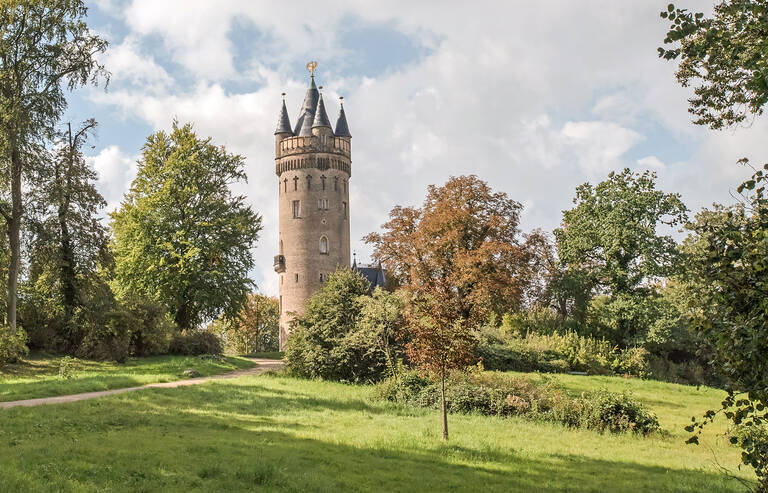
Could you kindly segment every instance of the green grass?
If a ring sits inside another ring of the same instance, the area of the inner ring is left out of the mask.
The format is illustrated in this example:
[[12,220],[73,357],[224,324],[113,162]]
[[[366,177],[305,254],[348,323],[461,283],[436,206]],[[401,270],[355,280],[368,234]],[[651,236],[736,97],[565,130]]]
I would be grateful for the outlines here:
[[0,402],[104,390],[177,380],[185,378],[181,373],[187,369],[196,369],[202,377],[243,368],[253,367],[253,363],[244,358],[234,357],[225,357],[220,360],[207,359],[193,356],[166,356],[130,358],[124,363],[90,361],[77,359],[72,362],[72,371],[69,378],[62,378],[59,373],[62,358],[41,355],[24,360],[20,363],[0,368]]
[[[668,433],[645,438],[629,434],[602,435],[592,431],[567,429],[555,424],[469,415],[450,415],[451,441],[441,442],[439,414],[431,410],[410,408],[373,400],[371,387],[302,380],[279,376],[258,375],[176,389],[154,389],[69,404],[0,410],[0,469],[5,490],[12,491],[400,491],[435,491],[702,492],[744,491],[740,483],[725,477],[713,460],[734,471],[739,461],[739,451],[708,430],[700,447],[684,445],[685,431],[676,429],[682,418],[716,405],[721,395],[718,391],[616,378],[557,376],[570,393],[602,386],[614,390],[629,387],[656,412]],[[750,478],[750,472],[735,472],[743,478]]]

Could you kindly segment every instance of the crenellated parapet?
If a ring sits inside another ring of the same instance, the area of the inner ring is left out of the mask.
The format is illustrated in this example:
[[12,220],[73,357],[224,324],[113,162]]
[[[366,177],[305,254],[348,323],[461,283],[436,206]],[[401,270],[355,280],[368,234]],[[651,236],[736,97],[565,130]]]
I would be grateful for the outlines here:
[[309,136],[291,136],[281,139],[278,145],[278,153],[275,159],[279,160],[285,157],[308,153],[315,153],[320,152],[338,154],[351,160],[351,144],[349,138],[343,137],[337,137],[330,135],[311,135]]

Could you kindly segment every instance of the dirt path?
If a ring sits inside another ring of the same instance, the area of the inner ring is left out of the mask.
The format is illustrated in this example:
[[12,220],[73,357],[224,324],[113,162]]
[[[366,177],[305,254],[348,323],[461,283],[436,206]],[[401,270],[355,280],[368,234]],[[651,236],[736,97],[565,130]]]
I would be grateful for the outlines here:
[[140,386],[115,389],[109,390],[50,397],[4,402],[0,402],[0,409],[6,409],[21,406],[27,407],[48,404],[53,404],[73,402],[139,390],[150,388],[174,388],[200,384],[215,380],[232,378],[256,374],[275,369],[282,368],[283,362],[278,360],[247,358],[258,365],[255,367],[212,376],[194,378],[169,382],[147,384]]

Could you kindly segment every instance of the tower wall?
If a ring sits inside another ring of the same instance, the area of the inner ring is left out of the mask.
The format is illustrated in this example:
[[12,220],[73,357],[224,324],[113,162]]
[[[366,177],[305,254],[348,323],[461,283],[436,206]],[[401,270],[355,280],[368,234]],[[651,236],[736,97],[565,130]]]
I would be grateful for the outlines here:
[[[329,128],[315,128],[311,136],[278,135],[276,141],[276,171],[279,187],[279,254],[275,259],[275,268],[279,276],[280,310],[280,348],[284,348],[293,316],[303,314],[305,300],[315,292],[338,266],[350,266],[350,232],[349,179],[351,175],[351,147],[349,137],[334,137]],[[295,200],[299,203],[298,217],[294,217]],[[323,253],[323,238],[327,239],[327,253]]]

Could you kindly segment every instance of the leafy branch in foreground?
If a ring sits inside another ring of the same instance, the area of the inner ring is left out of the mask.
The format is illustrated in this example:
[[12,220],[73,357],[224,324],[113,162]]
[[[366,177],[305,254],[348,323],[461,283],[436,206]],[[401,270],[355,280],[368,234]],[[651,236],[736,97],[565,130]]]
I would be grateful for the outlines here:
[[670,28],[664,40],[664,45],[674,45],[670,48],[658,47],[659,56],[667,60],[680,60],[676,76],[683,88],[695,83],[694,95],[689,101],[689,112],[696,116],[695,124],[708,126],[714,130],[743,123],[749,115],[761,115],[768,98],[768,3],[764,0],[727,0],[715,5],[713,17],[705,17],[703,13],[694,13],[671,4],[659,15],[670,22]]

